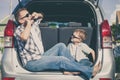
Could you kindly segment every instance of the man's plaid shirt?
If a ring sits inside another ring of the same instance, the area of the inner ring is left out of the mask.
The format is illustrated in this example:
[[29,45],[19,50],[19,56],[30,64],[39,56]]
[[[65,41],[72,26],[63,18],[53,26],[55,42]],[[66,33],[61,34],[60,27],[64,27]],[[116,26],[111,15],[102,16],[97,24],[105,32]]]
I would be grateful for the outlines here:
[[[31,32],[29,38],[27,41],[21,40],[20,35],[24,30],[26,28],[22,25],[20,26],[18,26],[15,31],[15,34],[14,34],[17,41],[18,49],[20,56],[21,59],[24,66],[27,62],[27,61],[39,59],[41,58],[41,54],[45,51],[43,50],[39,50],[39,48],[37,47],[35,42],[33,38]],[[39,38],[40,36],[39,40],[40,38],[40,42],[41,40],[42,42],[41,37],[40,29],[39,31],[38,28],[35,28],[37,26],[31,26],[34,27],[35,29],[35,31],[38,36]]]

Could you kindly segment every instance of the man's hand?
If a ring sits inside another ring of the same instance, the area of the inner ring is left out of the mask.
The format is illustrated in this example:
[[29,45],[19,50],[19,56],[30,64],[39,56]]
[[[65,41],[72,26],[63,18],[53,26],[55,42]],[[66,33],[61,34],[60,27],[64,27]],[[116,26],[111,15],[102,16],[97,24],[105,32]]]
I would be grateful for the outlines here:
[[24,26],[27,26],[25,27],[30,26],[33,24],[33,20],[27,19],[24,24]]
[[32,14],[32,18],[30,19],[39,19],[43,18],[43,15],[41,13],[33,12]]

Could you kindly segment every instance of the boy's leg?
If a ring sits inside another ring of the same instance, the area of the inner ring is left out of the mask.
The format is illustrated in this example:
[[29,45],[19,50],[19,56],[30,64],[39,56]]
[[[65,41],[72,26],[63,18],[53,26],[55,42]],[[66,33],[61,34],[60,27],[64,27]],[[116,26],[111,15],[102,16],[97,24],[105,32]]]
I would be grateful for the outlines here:
[[93,63],[87,59],[83,59],[78,62],[82,65],[89,66],[91,66],[89,67],[93,66]]

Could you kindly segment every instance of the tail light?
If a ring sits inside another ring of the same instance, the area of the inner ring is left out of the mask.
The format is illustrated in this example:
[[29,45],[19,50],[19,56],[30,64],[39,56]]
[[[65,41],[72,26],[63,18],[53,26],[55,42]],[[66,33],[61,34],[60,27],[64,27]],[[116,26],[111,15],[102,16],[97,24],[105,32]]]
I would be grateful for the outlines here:
[[111,29],[109,25],[107,20],[103,21],[103,23],[101,25],[101,30],[102,44],[102,48],[112,48],[112,40]]
[[15,80],[15,78],[7,77],[6,77],[1,80]]
[[9,20],[6,26],[4,33],[4,46],[7,48],[12,48],[13,46],[13,40],[14,32],[14,28],[15,26],[13,21],[11,20]]
[[98,80],[113,80],[110,78],[101,78]]

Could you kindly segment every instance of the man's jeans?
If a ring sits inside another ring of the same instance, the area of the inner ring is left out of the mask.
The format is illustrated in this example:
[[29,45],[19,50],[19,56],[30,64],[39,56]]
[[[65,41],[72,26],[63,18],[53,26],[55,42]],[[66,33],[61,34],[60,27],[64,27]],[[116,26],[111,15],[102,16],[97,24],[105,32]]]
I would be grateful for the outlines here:
[[65,44],[61,43],[57,44],[53,47],[44,53],[43,52],[42,58],[38,59],[40,60],[35,60],[27,62],[26,66],[24,67],[27,69],[31,71],[38,72],[38,71],[53,70],[68,71],[74,71],[79,72],[86,76],[88,78],[90,78],[92,74],[93,68],[91,67],[85,66],[75,61],[73,57],[70,55],[69,51],[66,47]]

